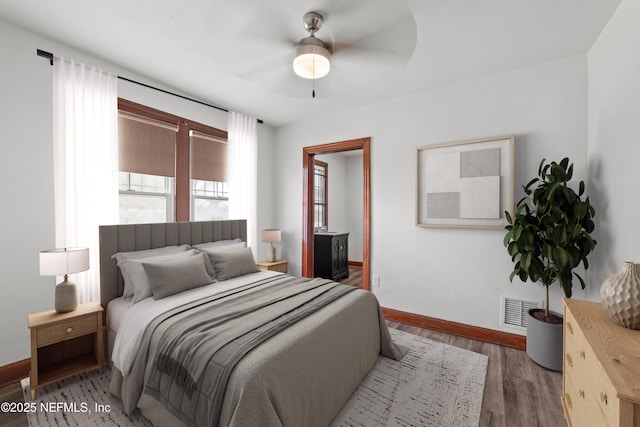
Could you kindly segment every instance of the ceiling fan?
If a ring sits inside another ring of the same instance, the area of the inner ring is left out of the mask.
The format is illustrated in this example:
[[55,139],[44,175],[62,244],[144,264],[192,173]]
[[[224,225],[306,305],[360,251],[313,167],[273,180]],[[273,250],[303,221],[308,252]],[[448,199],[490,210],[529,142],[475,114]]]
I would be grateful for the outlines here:
[[[247,66],[237,70],[236,75],[247,81],[267,85],[280,95],[302,97],[308,87],[308,80],[312,80],[315,89],[316,81],[332,73],[320,83],[325,97],[346,96],[358,87],[379,82],[386,72],[395,71],[409,61],[415,49],[417,38],[417,31],[413,14],[405,0],[355,0],[348,2],[340,0],[316,2],[317,8],[302,10],[298,3],[288,0],[280,0],[287,5],[254,8],[242,33],[243,38],[252,40],[252,44],[247,45],[251,52],[245,50],[244,58],[254,58],[245,62]],[[300,38],[300,29],[290,24],[296,15],[301,16],[308,36]],[[321,36],[316,36],[322,27]]]
[[305,29],[311,34],[304,38],[298,43],[296,51],[296,56],[293,61],[293,70],[300,77],[308,79],[318,79],[327,75],[330,69],[330,60],[333,50],[331,46],[315,36],[315,34],[321,27],[324,19],[320,13],[311,11],[306,13],[303,18],[305,25]]

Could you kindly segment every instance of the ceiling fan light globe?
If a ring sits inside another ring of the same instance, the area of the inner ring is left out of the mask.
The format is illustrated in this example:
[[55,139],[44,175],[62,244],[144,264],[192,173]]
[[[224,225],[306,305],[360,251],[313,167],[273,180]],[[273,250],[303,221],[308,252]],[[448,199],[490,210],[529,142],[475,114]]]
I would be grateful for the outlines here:
[[327,75],[330,69],[330,52],[324,47],[316,45],[307,45],[298,46],[296,57],[293,62],[293,68],[295,73],[302,78],[311,79],[318,79]]
[[330,69],[330,61],[326,58],[317,54],[303,54],[298,56],[294,59],[293,66],[295,73],[302,78],[311,79],[318,79],[327,75]]

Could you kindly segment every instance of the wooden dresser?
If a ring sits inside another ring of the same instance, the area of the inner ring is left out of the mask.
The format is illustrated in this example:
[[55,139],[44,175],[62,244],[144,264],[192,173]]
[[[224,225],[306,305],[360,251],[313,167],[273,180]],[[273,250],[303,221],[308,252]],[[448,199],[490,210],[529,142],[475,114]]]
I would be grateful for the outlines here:
[[563,388],[562,404],[569,427],[598,426],[623,426],[627,427],[640,426],[640,331],[633,330],[620,326],[612,321],[599,302],[565,299]]

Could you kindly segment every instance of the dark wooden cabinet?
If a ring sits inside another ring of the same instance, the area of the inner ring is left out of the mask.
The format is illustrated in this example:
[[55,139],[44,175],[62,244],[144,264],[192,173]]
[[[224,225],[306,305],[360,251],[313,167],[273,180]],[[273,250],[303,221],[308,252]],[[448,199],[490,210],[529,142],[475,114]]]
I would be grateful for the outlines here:
[[348,233],[316,233],[314,236],[314,276],[334,280],[349,277],[348,262]]

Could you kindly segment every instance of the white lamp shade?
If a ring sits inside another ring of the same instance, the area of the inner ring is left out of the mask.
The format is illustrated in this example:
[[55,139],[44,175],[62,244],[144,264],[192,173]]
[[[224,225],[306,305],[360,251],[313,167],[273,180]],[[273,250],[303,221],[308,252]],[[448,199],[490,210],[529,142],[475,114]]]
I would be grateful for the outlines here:
[[262,233],[262,241],[266,243],[273,243],[280,242],[281,240],[281,230],[279,229],[265,229]]
[[302,78],[311,79],[318,79],[327,75],[330,70],[330,52],[323,47],[319,46],[303,45],[305,46],[298,46],[297,55],[293,62],[293,68],[295,73]]
[[39,255],[40,275],[47,276],[55,276],[81,272],[89,269],[89,248],[60,248],[41,251]]

